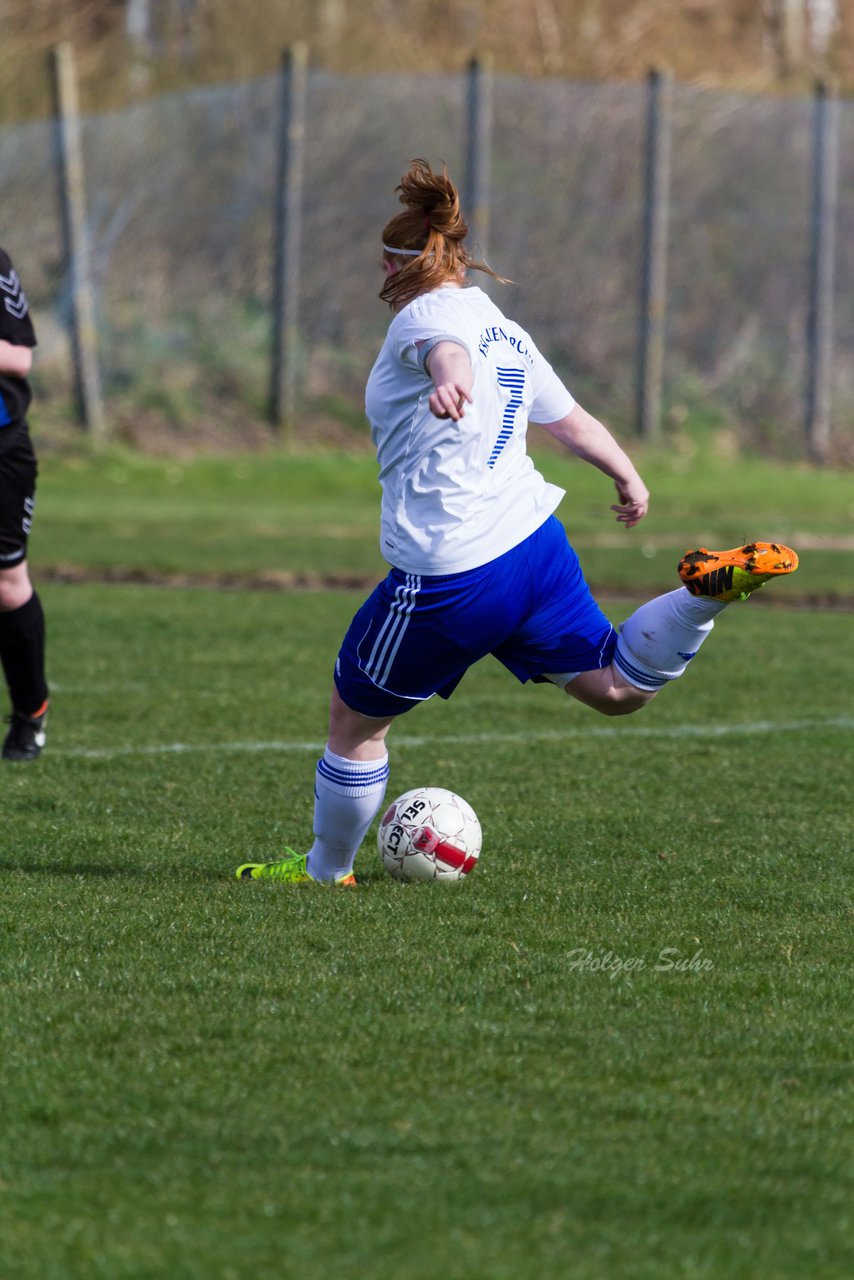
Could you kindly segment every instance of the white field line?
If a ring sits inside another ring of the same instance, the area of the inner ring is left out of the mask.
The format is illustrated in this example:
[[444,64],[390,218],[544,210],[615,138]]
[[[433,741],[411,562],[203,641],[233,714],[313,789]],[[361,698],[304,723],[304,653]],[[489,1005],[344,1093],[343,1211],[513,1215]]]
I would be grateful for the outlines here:
[[[513,733],[463,734],[441,734],[418,736],[394,735],[391,740],[393,750],[439,745],[480,745],[498,742],[515,743],[586,741],[601,739],[698,739],[770,734],[789,734],[837,729],[854,730],[854,717],[840,716],[826,718],[785,721],[761,721],[715,725],[685,724],[656,727],[630,726],[598,726],[587,729],[547,730],[526,730]],[[110,759],[125,756],[146,756],[209,753],[258,753],[323,752],[324,742],[282,741],[273,740],[198,744],[178,743],[89,749],[81,748],[52,749],[49,754],[91,759]]]

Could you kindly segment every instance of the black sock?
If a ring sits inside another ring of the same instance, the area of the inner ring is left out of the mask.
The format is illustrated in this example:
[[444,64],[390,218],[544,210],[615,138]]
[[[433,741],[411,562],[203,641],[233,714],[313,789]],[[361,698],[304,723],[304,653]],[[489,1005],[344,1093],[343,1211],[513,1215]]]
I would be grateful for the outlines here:
[[0,613],[0,657],[14,710],[24,715],[32,715],[40,709],[48,698],[48,688],[45,677],[45,623],[43,610],[38,595],[34,592],[30,599],[17,609]]

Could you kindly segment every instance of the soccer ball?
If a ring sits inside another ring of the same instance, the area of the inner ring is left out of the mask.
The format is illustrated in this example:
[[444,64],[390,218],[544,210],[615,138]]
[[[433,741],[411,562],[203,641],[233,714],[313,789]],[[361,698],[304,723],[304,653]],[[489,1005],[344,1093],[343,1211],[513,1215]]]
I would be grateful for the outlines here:
[[420,787],[404,793],[389,806],[382,817],[378,833],[378,846],[382,863],[394,879],[405,881],[426,880],[457,881],[466,877],[476,865],[482,846],[481,826],[475,812],[465,800],[449,790],[433,787]]

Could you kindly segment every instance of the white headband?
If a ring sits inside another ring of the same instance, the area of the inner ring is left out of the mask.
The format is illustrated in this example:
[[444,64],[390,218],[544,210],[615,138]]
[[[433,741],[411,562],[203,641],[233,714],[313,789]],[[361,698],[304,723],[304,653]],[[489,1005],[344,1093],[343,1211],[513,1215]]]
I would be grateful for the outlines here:
[[414,249],[394,248],[383,243],[382,247],[386,252],[406,256],[419,256],[425,251],[422,249]]

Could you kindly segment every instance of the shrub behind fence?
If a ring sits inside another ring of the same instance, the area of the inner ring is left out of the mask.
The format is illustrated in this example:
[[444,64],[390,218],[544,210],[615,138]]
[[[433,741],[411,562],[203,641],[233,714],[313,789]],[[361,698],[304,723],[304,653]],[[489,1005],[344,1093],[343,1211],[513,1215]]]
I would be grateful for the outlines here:
[[[61,415],[81,398],[72,334],[76,291],[89,285],[95,312],[99,377],[107,424],[115,431],[164,421],[179,431],[200,420],[238,438],[245,424],[284,413],[275,391],[277,351],[291,384],[294,432],[308,436],[318,414],[360,424],[364,383],[389,319],[379,300],[379,231],[396,206],[394,188],[413,155],[444,161],[466,191],[479,164],[478,225],[490,264],[516,282],[507,288],[479,281],[527,327],[581,401],[621,430],[658,427],[641,413],[643,335],[657,315],[642,287],[649,248],[649,109],[652,84],[598,84],[492,77],[481,67],[478,82],[457,75],[341,77],[314,70],[305,76],[304,135],[291,144],[302,147],[302,188],[282,202],[282,76],[172,95],[80,122],[89,266],[87,281],[71,259],[61,212],[59,134],[52,120],[0,129],[4,192],[2,241],[16,259],[32,300],[41,342],[36,378],[40,413]],[[782,453],[846,454],[854,400],[854,103],[830,101],[838,133],[831,138],[837,208],[816,205],[817,99],[770,98],[666,84],[669,175],[659,226],[666,228],[659,283],[666,284],[660,393],[665,431],[689,417],[723,424]],[[296,198],[302,233],[288,244],[290,329],[276,328],[275,281]],[[820,378],[826,436],[817,433],[810,372]],[[814,351],[816,295],[823,309],[823,348]],[[473,90],[481,115],[474,133],[469,128]],[[826,261],[814,260],[818,231]],[[823,294],[811,287],[822,270]]]

